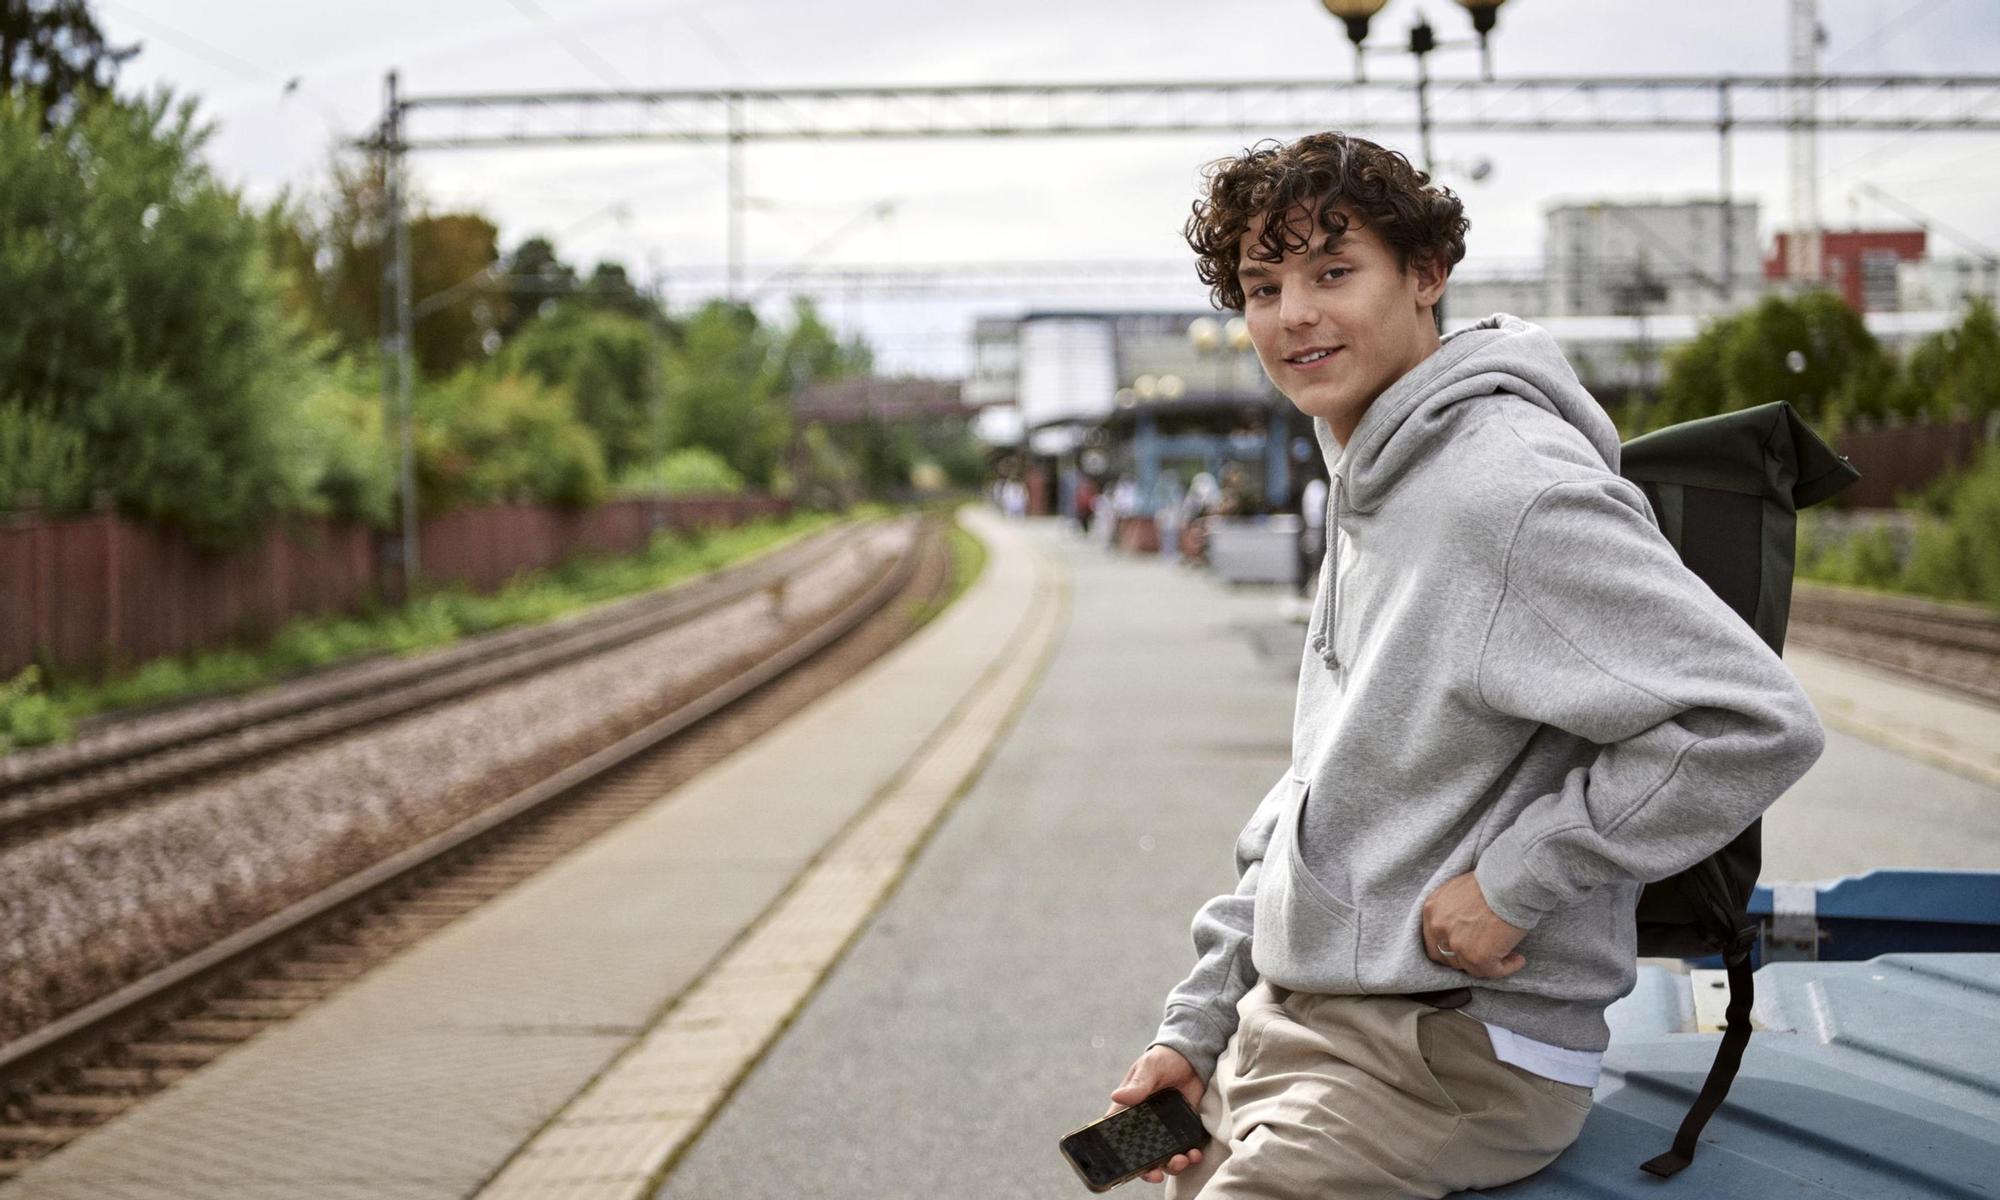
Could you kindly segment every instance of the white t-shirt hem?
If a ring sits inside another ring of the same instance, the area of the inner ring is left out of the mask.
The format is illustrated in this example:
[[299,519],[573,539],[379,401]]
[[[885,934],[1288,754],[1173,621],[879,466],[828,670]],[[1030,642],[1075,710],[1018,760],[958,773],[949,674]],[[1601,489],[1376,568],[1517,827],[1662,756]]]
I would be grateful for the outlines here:
[[1566,1048],[1538,1041],[1492,1023],[1480,1021],[1488,1032],[1496,1058],[1538,1075],[1574,1085],[1595,1089],[1601,1078],[1602,1052]]

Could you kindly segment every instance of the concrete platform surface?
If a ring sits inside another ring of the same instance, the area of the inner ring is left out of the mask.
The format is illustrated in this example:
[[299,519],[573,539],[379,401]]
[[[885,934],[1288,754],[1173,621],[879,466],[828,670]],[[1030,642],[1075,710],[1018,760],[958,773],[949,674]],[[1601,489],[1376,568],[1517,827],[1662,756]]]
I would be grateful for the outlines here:
[[1818,650],[1797,646],[1787,648],[1784,659],[1810,693],[1825,723],[1991,787],[2000,787],[2000,707],[1942,686],[1928,686],[1906,676]]
[[[640,1082],[640,1110],[599,1111],[577,1142],[590,1152],[540,1171],[543,1195],[610,1195],[593,1178],[635,1195],[708,1112],[659,1102],[660,1093],[685,1101],[704,1081],[716,1103],[769,1035],[783,1024],[1007,723],[1038,672],[1062,611],[1062,581],[1053,561],[1012,527],[976,508],[965,514],[991,551],[979,583],[913,638],[763,738],[679,788],[661,803],[296,1020],[273,1029],[0,1187],[4,1200],[458,1200],[480,1191],[541,1132],[565,1125],[564,1111],[595,1079],[625,1058],[698,996],[704,1078],[684,1053]],[[735,948],[759,944],[766,957],[736,957],[732,974],[704,992]],[[817,962],[793,953],[802,940],[820,948]],[[850,850],[824,872],[830,844]],[[783,921],[787,900],[808,919]]]

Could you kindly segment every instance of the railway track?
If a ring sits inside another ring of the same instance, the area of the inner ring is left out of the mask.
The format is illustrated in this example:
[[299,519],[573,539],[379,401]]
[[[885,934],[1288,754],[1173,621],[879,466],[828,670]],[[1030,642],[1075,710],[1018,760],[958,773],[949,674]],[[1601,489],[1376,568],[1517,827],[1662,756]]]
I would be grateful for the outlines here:
[[908,636],[916,612],[950,590],[950,557],[942,522],[930,518],[914,531],[907,550],[885,571],[823,618],[799,621],[777,649],[719,668],[691,685],[648,725],[421,843],[0,1049],[0,1180],[193,1072],[271,1024],[291,1018],[388,959],[649,806],[684,781],[783,720]]
[[1788,641],[1839,655],[1994,704],[2000,704],[2000,616],[1980,606],[1953,604],[1801,581],[1794,586]]
[[765,589],[855,546],[866,531],[849,526],[807,539],[744,565],[656,593],[610,604],[576,618],[476,638],[420,658],[375,660],[239,701],[195,705],[186,713],[165,713],[137,719],[128,731],[112,727],[78,743],[0,758],[0,846],[127,807],[170,787],[182,787],[270,756],[348,734],[648,637]]

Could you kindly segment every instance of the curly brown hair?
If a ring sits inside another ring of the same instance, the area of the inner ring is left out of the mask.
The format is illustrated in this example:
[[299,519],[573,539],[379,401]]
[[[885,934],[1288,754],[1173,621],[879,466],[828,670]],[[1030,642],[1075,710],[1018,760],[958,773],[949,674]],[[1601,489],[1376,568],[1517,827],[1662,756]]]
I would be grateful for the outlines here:
[[1447,273],[1464,257],[1468,223],[1459,197],[1413,166],[1402,153],[1336,131],[1307,135],[1287,144],[1268,138],[1236,156],[1211,162],[1204,171],[1208,194],[1194,203],[1183,233],[1197,256],[1197,272],[1217,309],[1243,310],[1246,297],[1237,276],[1241,240],[1255,220],[1263,225],[1249,256],[1269,263],[1305,249],[1309,239],[1280,218],[1301,206],[1316,205],[1315,224],[1327,233],[1327,251],[1349,229],[1343,208],[1377,231],[1396,256],[1399,268],[1406,271],[1413,260],[1440,264]]

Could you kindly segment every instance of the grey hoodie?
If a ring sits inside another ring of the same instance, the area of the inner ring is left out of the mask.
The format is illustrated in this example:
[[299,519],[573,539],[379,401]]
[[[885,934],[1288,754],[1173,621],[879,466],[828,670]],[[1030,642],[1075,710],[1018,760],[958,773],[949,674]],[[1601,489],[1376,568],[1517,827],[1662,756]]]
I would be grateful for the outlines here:
[[[1239,886],[1203,906],[1192,923],[1198,964],[1170,994],[1155,1042],[1177,1048],[1206,1079],[1236,1024],[1235,1003],[1261,975],[1290,990],[1338,994],[1412,992],[1471,985],[1470,1015],[1547,1043],[1588,1051],[1607,1047],[1603,1009],[1635,986],[1635,905],[1642,883],[1672,875],[1729,842],[1819,758],[1824,732],[1807,698],[1779,657],[1676,556],[1638,487],[1618,476],[1618,433],[1541,327],[1498,314],[1456,334],[1373,401],[1344,448],[1320,418],[1313,423],[1329,466],[1328,545],[1301,662],[1290,768],[1262,798],[1235,845]],[[1524,930],[1525,967],[1505,979],[1480,980],[1430,961],[1421,943],[1421,904],[1437,887],[1470,870],[1496,915]]]

